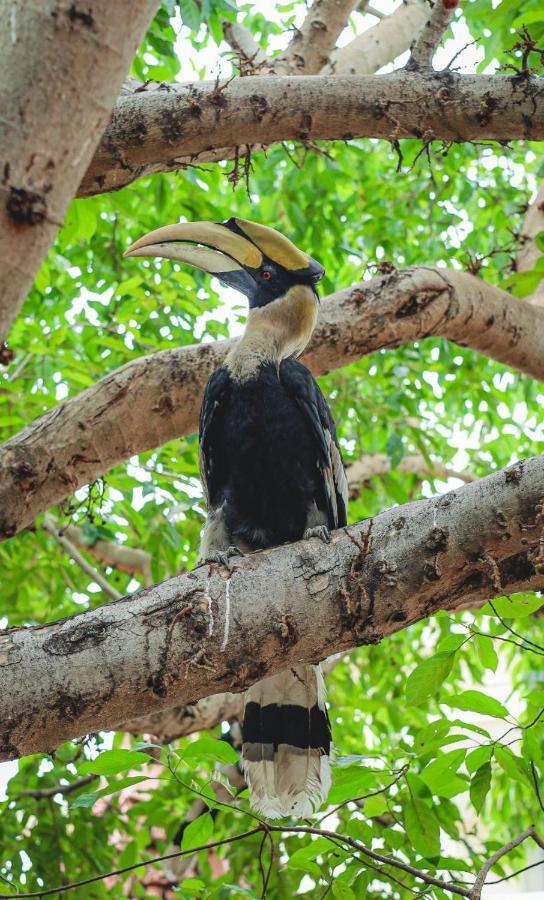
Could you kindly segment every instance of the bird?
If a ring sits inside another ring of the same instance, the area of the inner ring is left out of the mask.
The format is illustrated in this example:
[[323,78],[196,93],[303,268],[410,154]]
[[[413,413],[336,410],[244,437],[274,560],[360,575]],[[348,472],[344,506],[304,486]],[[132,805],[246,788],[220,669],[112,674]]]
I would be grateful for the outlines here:
[[[160,227],[138,239],[124,254],[131,257],[152,256],[182,261],[208,273],[246,296],[249,307],[245,331],[207,382],[200,413],[199,434],[200,471],[208,512],[200,547],[200,562],[218,562],[227,566],[230,557],[305,539],[330,540],[330,531],[346,525],[348,487],[334,420],[323,395],[311,372],[297,359],[309,342],[317,321],[319,299],[316,286],[325,273],[324,267],[274,227],[233,216],[224,222],[186,222]],[[242,763],[253,810],[271,819],[302,818],[313,815],[325,801],[330,787],[331,730],[321,667],[299,663],[252,685],[246,692],[242,728]]]

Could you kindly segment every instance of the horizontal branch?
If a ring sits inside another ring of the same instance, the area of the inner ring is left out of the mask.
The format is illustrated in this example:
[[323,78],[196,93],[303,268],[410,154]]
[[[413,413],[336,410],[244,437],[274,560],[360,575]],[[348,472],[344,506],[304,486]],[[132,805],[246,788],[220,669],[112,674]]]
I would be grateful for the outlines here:
[[434,461],[429,462],[420,454],[405,455],[395,467],[392,466],[390,458],[385,454],[376,453],[363,456],[349,465],[346,470],[350,495],[352,499],[359,495],[362,485],[371,479],[397,471],[408,474],[417,474],[423,477],[438,478],[445,480],[456,478],[466,483],[470,483],[476,480],[477,476],[470,472],[456,470]]
[[446,141],[544,139],[544,79],[499,75],[460,75],[448,71],[411,73],[401,70],[385,75],[301,76],[252,76],[237,78],[219,86],[216,82],[198,82],[121,96],[79,190],[79,197],[117,189],[144,175],[176,169],[194,162],[228,156],[234,146],[264,145],[283,140],[347,140],[358,137],[436,139]]
[[[119,730],[125,731],[135,735],[148,734],[162,744],[168,743],[182,736],[204,730],[210,730],[223,721],[241,721],[243,709],[243,694],[226,692],[202,698],[195,704],[171,707],[149,715],[123,722]],[[336,655],[327,659],[321,666],[325,675],[332,671],[342,659],[342,655]]]
[[[0,539],[9,538],[31,523],[42,512],[137,453],[144,452],[182,435],[196,431],[203,389],[213,370],[220,365],[232,343],[225,341],[163,351],[132,362],[110,374],[85,391],[50,410],[0,447]],[[308,352],[302,357],[315,374],[323,374],[377,350],[432,336],[448,338],[544,381],[544,311],[470,275],[456,271],[421,267],[401,270],[359,284],[325,298],[320,307],[320,319]]]
[[121,600],[46,626],[8,630],[0,639],[0,760],[51,750],[61,742],[87,733],[114,728],[131,716],[141,716],[178,704],[194,704],[199,698],[223,691],[239,692],[252,683],[296,663],[317,662],[334,653],[381,641],[384,637],[440,609],[454,610],[466,602],[517,590],[544,589],[543,529],[544,457],[534,457],[441,497],[393,508],[368,521],[334,533],[328,546],[315,538],[236,559],[230,571],[215,564],[203,566]]

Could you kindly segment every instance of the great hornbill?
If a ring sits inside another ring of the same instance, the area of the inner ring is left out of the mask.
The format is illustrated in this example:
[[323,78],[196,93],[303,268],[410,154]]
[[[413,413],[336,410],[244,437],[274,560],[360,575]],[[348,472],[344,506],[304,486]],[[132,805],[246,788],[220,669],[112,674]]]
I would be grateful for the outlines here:
[[[347,483],[331,413],[317,383],[307,368],[296,360],[309,341],[317,320],[318,298],[315,285],[323,276],[324,268],[276,230],[238,217],[222,223],[181,223],[160,228],[142,237],[124,253],[129,256],[157,256],[183,261],[209,273],[246,295],[250,303],[245,333],[207,383],[200,415],[200,468],[209,511],[201,542],[201,560],[225,560],[230,553],[243,553],[315,536],[329,540],[329,530],[346,525]],[[309,815],[324,801],[330,784],[329,758],[331,735],[320,666],[299,665],[254,684],[246,693],[243,726],[243,765],[254,809],[272,818]]]

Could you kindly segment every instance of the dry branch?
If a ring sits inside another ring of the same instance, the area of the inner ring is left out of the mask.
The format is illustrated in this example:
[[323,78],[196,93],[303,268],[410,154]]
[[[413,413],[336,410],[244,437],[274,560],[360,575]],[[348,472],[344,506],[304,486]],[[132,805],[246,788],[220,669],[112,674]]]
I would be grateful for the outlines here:
[[2,167],[0,189],[0,340],[4,339],[61,224],[68,205],[74,196],[108,120],[135,51],[158,4],[157,0],[124,0],[113,4],[107,0],[93,0],[80,9],[70,0],[44,0],[40,3],[16,1],[0,4],[0,58],[2,62],[0,81],[0,157]]
[[[9,538],[34,521],[40,513],[135,454],[143,452],[196,429],[202,394],[207,379],[225,356],[232,342],[227,341],[166,350],[137,360],[108,375],[87,390],[52,409],[0,447],[0,538]],[[316,375],[345,365],[375,351],[432,336],[448,338],[544,381],[544,311],[465,273],[420,267],[397,271],[328,296],[321,305],[319,323],[308,352],[302,357]]]
[[46,626],[8,630],[0,642],[0,760],[50,750],[65,740],[87,733],[115,727],[131,716],[139,716],[228,690],[235,692],[294,663],[316,661],[357,646],[372,643],[440,609],[453,610],[466,602],[517,590],[544,589],[544,576],[537,552],[543,531],[544,457],[531,458],[441,497],[393,508],[368,521],[334,533],[330,546],[313,539],[235,559],[230,570],[208,564],[124,599]]
[[293,37],[286,51],[273,64],[274,71],[279,74],[300,73],[306,75],[316,74],[328,63],[329,55],[335,46],[337,39],[346,25],[350,15],[359,5],[360,0],[314,0],[312,5],[300,29],[296,29]]
[[544,138],[544,79],[497,75],[460,75],[450,72],[408,72],[401,70],[387,75],[303,76],[283,77],[267,75],[238,78],[218,86],[216,82],[200,82],[121,96],[89,168],[79,188],[79,197],[117,189],[144,175],[177,169],[191,163],[230,157],[236,146],[265,145],[281,140],[346,140],[357,137],[438,139],[456,142],[485,139],[504,140]]
[[321,74],[350,75],[367,75],[372,74],[410,48],[414,37],[422,28],[428,17],[429,7],[425,0],[406,0],[392,14],[384,18],[374,26],[358,35],[347,46],[335,50],[331,55],[330,65],[326,66]]

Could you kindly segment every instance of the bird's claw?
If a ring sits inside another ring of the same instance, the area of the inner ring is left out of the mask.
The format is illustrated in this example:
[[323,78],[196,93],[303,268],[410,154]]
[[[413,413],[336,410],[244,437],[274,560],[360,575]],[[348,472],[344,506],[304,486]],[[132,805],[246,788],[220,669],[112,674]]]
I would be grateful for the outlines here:
[[219,564],[230,570],[229,560],[233,557],[243,557],[245,554],[238,548],[232,545],[223,551],[218,551],[209,555],[203,562],[204,564],[209,563],[214,563]]
[[313,537],[317,537],[325,543],[330,543],[331,539],[330,532],[327,526],[323,525],[318,525],[306,529],[303,535],[303,540],[307,540]]

